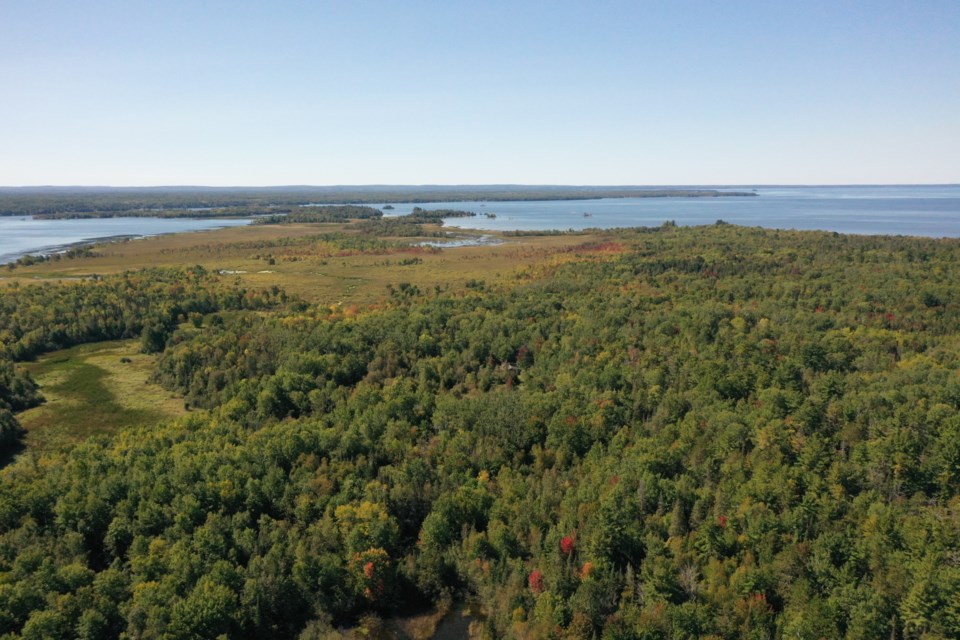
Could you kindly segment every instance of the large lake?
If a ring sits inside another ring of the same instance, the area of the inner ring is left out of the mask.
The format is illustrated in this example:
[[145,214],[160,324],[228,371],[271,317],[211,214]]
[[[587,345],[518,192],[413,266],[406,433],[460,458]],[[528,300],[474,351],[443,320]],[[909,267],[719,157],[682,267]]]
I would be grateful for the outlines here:
[[457,209],[497,215],[492,220],[484,216],[448,219],[447,226],[491,230],[526,230],[603,228],[637,226],[656,226],[671,220],[680,225],[712,224],[719,219],[739,225],[786,229],[815,229],[857,234],[881,234],[938,237],[960,237],[960,185],[943,186],[737,187],[738,191],[756,189],[757,197],[677,198],[633,198],[566,201],[458,202],[419,204],[393,204],[395,209],[386,213],[400,215],[409,213],[415,205],[427,209]]
[[224,227],[246,225],[250,223],[250,219],[194,219],[135,217],[100,218],[65,220],[34,219],[29,216],[0,217],[0,264],[12,261],[25,254],[49,253],[77,243],[100,239],[123,237],[141,237],[181,232],[205,230]]
[[[734,224],[784,229],[816,229],[857,234],[881,234],[938,237],[960,237],[960,185],[942,186],[740,187],[735,190],[757,190],[757,197],[677,198],[629,198],[562,201],[452,202],[418,204],[392,204],[396,208],[384,212],[390,215],[408,214],[416,205],[426,209],[458,209],[478,212],[478,217],[447,219],[446,226],[490,230],[527,230],[604,228],[638,226],[657,226],[668,220],[683,225],[711,224],[721,219]],[[119,236],[138,237],[250,224],[248,219],[110,218],[74,220],[38,220],[17,216],[0,218],[0,263],[8,262],[26,253],[44,253],[79,242]]]

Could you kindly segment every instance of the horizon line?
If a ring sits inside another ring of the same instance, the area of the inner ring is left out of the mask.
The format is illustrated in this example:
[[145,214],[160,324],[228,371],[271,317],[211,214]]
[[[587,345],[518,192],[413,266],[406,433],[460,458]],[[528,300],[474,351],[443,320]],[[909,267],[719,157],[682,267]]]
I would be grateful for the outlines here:
[[307,189],[311,188],[326,189],[397,188],[479,188],[576,188],[599,189],[632,188],[642,189],[657,188],[708,188],[779,187],[905,187],[914,186],[945,187],[960,186],[960,182],[942,182],[814,183],[757,183],[614,184],[538,183],[400,183],[310,184],[305,183],[242,185],[190,184],[118,185],[96,184],[42,184],[0,185],[1,190],[38,189],[282,189],[286,188]]

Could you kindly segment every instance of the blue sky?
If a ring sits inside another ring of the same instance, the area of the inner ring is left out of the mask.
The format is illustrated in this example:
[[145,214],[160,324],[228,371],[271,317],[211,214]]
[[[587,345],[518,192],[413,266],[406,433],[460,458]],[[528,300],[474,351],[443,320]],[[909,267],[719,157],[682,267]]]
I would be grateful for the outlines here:
[[567,184],[960,183],[960,1],[846,2],[601,2],[377,2],[358,0],[338,2],[61,2],[5,0],[0,11],[0,185],[73,184],[126,185],[205,184],[210,185],[492,183]]

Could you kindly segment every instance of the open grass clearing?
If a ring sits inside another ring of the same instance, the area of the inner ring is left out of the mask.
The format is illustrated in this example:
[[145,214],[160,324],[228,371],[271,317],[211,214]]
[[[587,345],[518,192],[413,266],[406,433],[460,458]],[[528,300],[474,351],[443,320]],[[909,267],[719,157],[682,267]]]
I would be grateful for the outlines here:
[[139,341],[127,340],[88,344],[50,353],[33,362],[23,365],[36,379],[46,400],[44,404],[21,413],[18,417],[27,434],[24,442],[26,451],[40,452],[65,447],[97,434],[111,433],[127,427],[156,424],[185,414],[183,402],[161,387],[148,382],[155,360],[154,356],[139,353]]

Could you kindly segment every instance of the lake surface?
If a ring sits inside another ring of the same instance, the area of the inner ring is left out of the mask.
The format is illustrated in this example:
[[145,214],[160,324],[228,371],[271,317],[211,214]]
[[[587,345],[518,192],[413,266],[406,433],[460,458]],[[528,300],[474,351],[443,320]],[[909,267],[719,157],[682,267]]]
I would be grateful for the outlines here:
[[[757,190],[757,197],[657,198],[621,198],[563,201],[449,202],[418,204],[392,203],[395,208],[384,213],[391,216],[409,214],[416,205],[427,210],[456,209],[477,212],[478,217],[446,219],[446,226],[494,231],[604,228],[659,225],[668,220],[681,225],[713,224],[719,219],[739,225],[784,229],[815,229],[856,234],[911,235],[933,237],[960,237],[960,185],[940,186],[728,187],[732,190]],[[250,224],[250,219],[108,218],[72,220],[39,220],[17,216],[0,218],[0,265],[27,253],[49,253],[75,243],[122,236],[139,237]]]
[[[392,203],[395,209],[384,213],[390,215],[406,215],[416,206],[426,209],[455,209],[473,211],[481,215],[471,218],[453,218],[445,221],[446,226],[487,230],[529,230],[605,228],[637,226],[657,226],[670,219],[680,225],[712,224],[719,219],[739,225],[784,229],[814,229],[856,234],[910,235],[934,237],[960,237],[960,185],[942,186],[730,187],[730,191],[757,190],[757,197],[676,198],[633,198],[566,201],[456,202],[417,204]],[[485,218],[486,213],[497,215],[494,219]]]
[[46,220],[20,216],[0,217],[0,264],[12,261],[25,254],[48,254],[80,242],[119,237],[142,237],[173,233],[239,226],[250,224],[251,219],[193,219],[136,217],[98,218],[67,220]]

